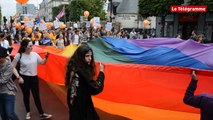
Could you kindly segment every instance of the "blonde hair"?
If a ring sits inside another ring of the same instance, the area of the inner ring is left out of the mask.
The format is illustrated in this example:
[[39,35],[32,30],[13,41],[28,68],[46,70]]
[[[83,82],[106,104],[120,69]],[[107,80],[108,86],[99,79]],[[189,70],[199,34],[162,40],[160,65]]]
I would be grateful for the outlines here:
[[50,34],[46,31],[45,31],[43,36],[45,37],[43,38],[49,38],[50,36]]

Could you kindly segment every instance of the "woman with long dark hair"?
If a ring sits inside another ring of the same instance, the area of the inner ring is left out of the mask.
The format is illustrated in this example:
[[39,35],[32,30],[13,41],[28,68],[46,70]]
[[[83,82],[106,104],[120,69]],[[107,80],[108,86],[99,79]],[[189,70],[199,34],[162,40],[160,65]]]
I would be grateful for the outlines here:
[[24,80],[24,84],[20,84],[21,90],[22,90],[24,103],[27,114],[26,115],[26,119],[30,119],[31,118],[30,113],[30,90],[32,92],[35,104],[40,114],[40,119],[47,119],[52,117],[53,116],[49,114],[45,114],[42,107],[40,99],[39,90],[39,81],[37,75],[37,65],[40,64],[45,64],[47,60],[48,56],[48,54],[47,53],[44,59],[43,59],[35,52],[32,51],[33,47],[33,42],[28,39],[24,39],[21,43],[21,45],[18,52],[15,56],[13,62],[12,62],[14,67],[16,67],[18,61],[20,61],[20,72],[19,70],[20,75]]
[[7,40],[9,44],[8,50],[10,54],[11,53],[13,49],[12,45],[14,42],[14,36],[9,34],[7,37]]
[[100,62],[100,71],[97,77],[97,80],[94,80],[94,79],[96,72],[94,58],[92,49],[87,45],[86,44],[82,44],[75,52],[68,62],[66,76],[65,85],[67,89],[67,101],[69,109],[69,114],[70,120],[99,120],[99,117],[96,112],[92,101],[91,95],[95,95],[101,92],[102,92],[104,85],[104,67]]

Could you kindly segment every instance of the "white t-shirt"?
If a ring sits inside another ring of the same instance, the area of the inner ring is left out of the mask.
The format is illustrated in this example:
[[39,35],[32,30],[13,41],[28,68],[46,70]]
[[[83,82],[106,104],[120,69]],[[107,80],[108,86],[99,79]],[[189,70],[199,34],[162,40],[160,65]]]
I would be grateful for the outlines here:
[[39,46],[39,41],[37,39],[35,42],[35,45]]
[[36,76],[37,74],[37,65],[41,63],[42,61],[41,57],[35,52],[32,52],[29,54],[22,53],[21,60],[20,57],[20,53],[17,53],[14,58],[17,62],[20,58],[20,74],[28,76]]
[[79,40],[80,38],[78,37],[80,36],[75,34],[74,37],[73,45],[74,43],[74,45],[78,45],[80,41]]
[[6,40],[2,41],[0,41],[1,47],[3,47],[7,49],[8,49],[9,45],[10,46],[8,41]]
[[[0,41],[0,46],[6,48],[7,50],[10,46],[8,41],[6,40],[2,40],[4,41]],[[7,58],[11,63],[11,60],[9,56],[8,55]],[[8,50],[7,53],[9,55],[10,54]]]
[[56,44],[57,48],[62,49],[66,48],[65,47],[64,44],[64,40],[63,39],[61,40],[57,39],[56,42]]

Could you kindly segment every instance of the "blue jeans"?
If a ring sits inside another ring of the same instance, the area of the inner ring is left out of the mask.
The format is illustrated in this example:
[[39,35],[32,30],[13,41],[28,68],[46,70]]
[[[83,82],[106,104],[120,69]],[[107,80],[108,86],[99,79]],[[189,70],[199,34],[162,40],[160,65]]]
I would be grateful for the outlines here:
[[9,95],[5,93],[0,93],[0,113],[2,120],[19,120],[15,112],[14,113],[15,103],[15,95]]

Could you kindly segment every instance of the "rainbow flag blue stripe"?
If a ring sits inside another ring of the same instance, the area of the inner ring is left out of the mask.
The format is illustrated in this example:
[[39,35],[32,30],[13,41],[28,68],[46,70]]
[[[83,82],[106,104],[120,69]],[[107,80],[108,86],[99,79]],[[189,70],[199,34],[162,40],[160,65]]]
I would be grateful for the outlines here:
[[207,70],[213,70],[213,44],[202,44],[195,42],[197,41],[189,40],[184,40],[173,38],[155,38],[143,40],[130,40],[117,38],[107,37],[102,37],[93,40],[89,42],[89,45],[93,48],[95,55],[95,59],[98,61],[107,62],[124,63],[147,64],[155,65],[172,66],[184,67],[191,68]]

